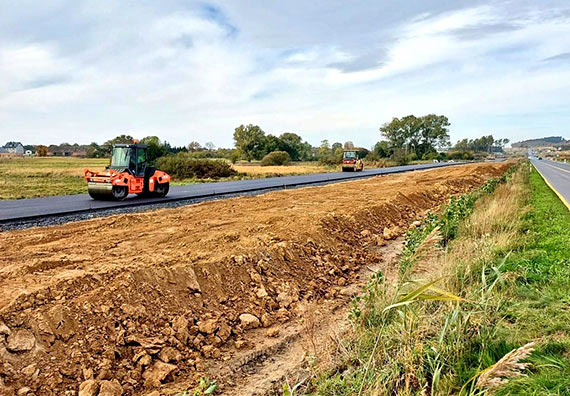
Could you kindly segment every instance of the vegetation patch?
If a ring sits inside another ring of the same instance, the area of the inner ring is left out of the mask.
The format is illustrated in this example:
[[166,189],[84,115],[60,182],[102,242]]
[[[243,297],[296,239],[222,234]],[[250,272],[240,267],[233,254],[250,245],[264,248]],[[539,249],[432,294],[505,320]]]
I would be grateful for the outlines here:
[[156,162],[157,168],[168,173],[175,179],[190,179],[194,178],[201,179],[216,179],[234,176],[238,174],[231,166],[228,162],[221,160],[202,159],[190,157],[182,152],[178,154],[159,158]]
[[261,162],[261,166],[276,166],[287,165],[290,163],[291,159],[288,153],[284,151],[274,151],[264,156]]
[[381,274],[373,277],[363,295],[355,303],[350,317],[354,327],[354,334],[340,346],[340,364],[331,372],[321,373],[309,387],[308,393],[342,395],[365,394],[394,395],[481,395],[485,394],[526,395],[568,394],[570,387],[570,314],[568,309],[570,290],[570,214],[534,170],[529,174],[527,165],[514,173],[488,183],[478,192],[451,201],[438,216],[430,215],[421,227],[409,233],[402,261],[402,277],[395,285],[387,283]]

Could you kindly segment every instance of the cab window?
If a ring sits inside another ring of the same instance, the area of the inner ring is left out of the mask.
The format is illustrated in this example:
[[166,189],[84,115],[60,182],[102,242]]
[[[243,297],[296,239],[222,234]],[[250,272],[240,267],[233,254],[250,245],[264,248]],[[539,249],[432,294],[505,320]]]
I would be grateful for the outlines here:
[[343,155],[343,159],[348,160],[353,160],[357,159],[357,153],[354,151],[345,151]]
[[115,169],[125,168],[129,167],[129,163],[131,156],[131,149],[126,147],[115,147],[113,150],[111,162],[111,167]]
[[140,176],[144,175],[144,173],[146,165],[146,151],[141,149],[140,149],[138,150],[137,151],[137,158],[136,171],[138,176]]

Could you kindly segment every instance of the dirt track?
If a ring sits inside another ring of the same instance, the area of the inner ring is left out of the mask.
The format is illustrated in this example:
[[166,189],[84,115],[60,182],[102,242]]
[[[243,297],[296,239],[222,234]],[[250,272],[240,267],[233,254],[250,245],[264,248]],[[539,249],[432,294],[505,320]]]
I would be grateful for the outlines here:
[[[0,340],[0,394],[28,387],[37,394],[76,394],[79,384],[84,382],[83,395],[90,388],[121,389],[126,394],[147,394],[160,388],[164,393],[190,386],[203,375],[216,376],[224,366],[239,365],[238,357],[265,342],[265,330],[249,331],[256,326],[279,329],[296,316],[298,305],[334,298],[348,285],[354,283],[363,264],[380,262],[383,258],[379,246],[405,231],[410,224],[445,202],[450,195],[466,192],[482,184],[487,178],[500,175],[510,165],[503,163],[485,163],[397,175],[200,204],[181,208],[109,217],[52,227],[0,233]],[[287,337],[284,331],[277,337]]]

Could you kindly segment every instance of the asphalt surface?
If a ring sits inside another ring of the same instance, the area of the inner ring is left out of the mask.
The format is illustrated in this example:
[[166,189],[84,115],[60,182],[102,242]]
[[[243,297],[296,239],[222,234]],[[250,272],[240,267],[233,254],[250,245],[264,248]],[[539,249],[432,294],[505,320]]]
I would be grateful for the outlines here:
[[0,201],[0,224],[19,221],[61,216],[82,213],[94,213],[125,208],[140,207],[187,200],[195,202],[196,199],[214,199],[225,196],[234,196],[238,194],[299,187],[308,185],[325,184],[349,180],[388,174],[458,165],[458,163],[432,163],[430,164],[412,165],[373,169],[366,169],[361,172],[346,172],[324,173],[315,174],[224,182],[207,183],[177,186],[171,186],[169,194],[163,198],[142,198],[135,195],[131,195],[123,201],[99,201],[91,199],[88,194],[72,195],[29,199]]
[[532,158],[531,161],[533,165],[543,176],[557,193],[565,205],[570,209],[570,164],[551,161],[549,160],[539,160],[536,158]]

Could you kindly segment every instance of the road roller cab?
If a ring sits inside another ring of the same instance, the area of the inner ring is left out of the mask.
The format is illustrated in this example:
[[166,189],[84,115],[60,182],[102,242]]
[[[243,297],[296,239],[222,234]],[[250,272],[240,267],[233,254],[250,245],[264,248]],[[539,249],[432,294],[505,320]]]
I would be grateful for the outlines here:
[[89,195],[94,199],[109,199],[122,200],[132,193],[145,196],[163,197],[167,195],[169,188],[170,176],[166,173],[150,166],[147,159],[147,145],[135,143],[133,144],[115,144],[113,148],[111,162],[104,172],[96,172],[86,169],[83,174],[87,182]]
[[363,159],[359,158],[359,154],[357,150],[345,150],[343,153],[342,170],[343,172],[348,171],[362,171],[364,166]]

